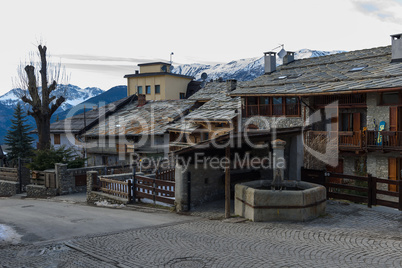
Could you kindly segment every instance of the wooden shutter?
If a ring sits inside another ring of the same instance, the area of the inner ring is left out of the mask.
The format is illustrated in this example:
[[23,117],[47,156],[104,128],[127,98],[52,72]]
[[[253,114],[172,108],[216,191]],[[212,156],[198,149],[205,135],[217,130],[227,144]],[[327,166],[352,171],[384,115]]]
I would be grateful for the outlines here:
[[359,113],[353,113],[353,131],[360,131],[361,129],[361,123],[360,125],[361,119],[361,114]]
[[389,130],[392,131],[398,131],[397,127],[398,117],[398,107],[389,107],[389,118],[390,116],[389,125]]
[[[396,158],[388,158],[388,171],[389,171],[388,175],[390,180],[397,180],[398,176],[399,166],[397,162],[398,159]],[[389,184],[388,190],[394,192],[396,192],[396,185],[391,185]]]
[[60,144],[60,134],[54,134],[54,144],[56,145]]

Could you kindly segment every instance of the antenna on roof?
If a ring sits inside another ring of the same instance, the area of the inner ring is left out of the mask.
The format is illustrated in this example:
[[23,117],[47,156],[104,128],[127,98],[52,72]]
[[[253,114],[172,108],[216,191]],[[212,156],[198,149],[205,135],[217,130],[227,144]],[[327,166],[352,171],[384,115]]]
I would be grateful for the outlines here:
[[284,49],[284,44],[280,44],[279,46],[272,49],[271,51],[275,50],[279,48],[281,48],[281,49],[277,54],[279,58],[283,58],[286,54],[286,51]]

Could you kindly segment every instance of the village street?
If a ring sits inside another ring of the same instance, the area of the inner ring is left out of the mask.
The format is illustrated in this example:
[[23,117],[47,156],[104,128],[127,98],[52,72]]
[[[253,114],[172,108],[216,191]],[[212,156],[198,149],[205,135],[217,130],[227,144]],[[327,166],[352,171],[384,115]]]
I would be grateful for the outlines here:
[[145,208],[117,209],[88,206],[64,200],[45,200],[0,198],[0,223],[13,227],[22,237],[19,245],[4,244],[0,245],[0,267],[402,267],[402,213],[396,210],[380,207],[370,209],[364,206],[329,200],[326,215],[310,222],[300,223],[279,222],[275,223],[254,223],[233,218],[229,221],[222,220],[222,202],[216,202],[195,210],[189,215],[179,215],[166,211]]

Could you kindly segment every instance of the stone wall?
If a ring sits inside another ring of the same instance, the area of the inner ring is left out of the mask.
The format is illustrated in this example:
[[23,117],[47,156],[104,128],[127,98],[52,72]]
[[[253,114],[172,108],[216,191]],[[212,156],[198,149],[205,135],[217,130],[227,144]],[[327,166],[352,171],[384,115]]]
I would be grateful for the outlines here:
[[199,205],[208,201],[216,200],[220,198],[224,198],[224,171],[219,169],[212,169],[207,165],[206,169],[200,164],[197,169],[194,165],[190,164],[187,171],[186,170],[183,177],[187,178],[187,173],[190,172],[191,176],[191,206],[195,206]]
[[9,181],[0,180],[0,197],[6,197],[15,195],[19,193],[19,191],[20,185],[19,187],[19,182],[15,182]]
[[193,164],[190,164],[186,171],[182,166],[176,166],[175,173],[175,199],[176,211],[185,211],[189,210],[188,203],[189,199],[188,192],[188,179],[190,176],[191,192],[190,191],[191,198],[191,207],[199,205],[208,201],[216,200],[220,198],[224,198],[224,170],[213,169],[208,166],[204,169],[202,164],[197,167]]
[[32,198],[39,198],[56,196],[57,194],[57,189],[55,188],[48,188],[44,186],[40,185],[27,185],[26,187],[27,197]]
[[367,129],[370,130],[374,130],[374,120],[378,130],[379,123],[382,121],[386,122],[385,126],[385,130],[389,130],[389,106],[378,106],[379,94],[380,93],[367,93]]
[[59,163],[55,165],[56,179],[58,187],[59,194],[67,194],[77,192],[83,192],[86,190],[86,186],[75,186],[75,176],[80,175],[86,175],[88,171],[97,171],[101,174],[105,174],[106,170],[106,166],[97,166],[84,168],[68,169],[66,164],[61,164]]

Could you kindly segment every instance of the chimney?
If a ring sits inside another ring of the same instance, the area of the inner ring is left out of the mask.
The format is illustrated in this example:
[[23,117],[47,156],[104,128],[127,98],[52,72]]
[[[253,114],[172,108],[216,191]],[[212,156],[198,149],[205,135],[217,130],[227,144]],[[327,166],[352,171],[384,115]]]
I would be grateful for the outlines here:
[[145,105],[146,103],[146,95],[144,94],[139,94],[138,97],[138,103],[137,107],[140,107]]
[[283,65],[286,65],[294,61],[294,52],[292,52],[288,51],[286,55],[284,56],[283,61]]
[[135,70],[135,74],[139,74],[139,70]]
[[391,35],[392,41],[392,58],[391,62],[402,62],[402,33],[400,34]]
[[269,74],[276,71],[276,53],[274,52],[265,52],[264,55],[264,60],[265,68],[264,66],[265,74]]
[[237,80],[235,79],[230,79],[226,80],[227,86],[226,84],[228,92],[235,90],[237,85]]

